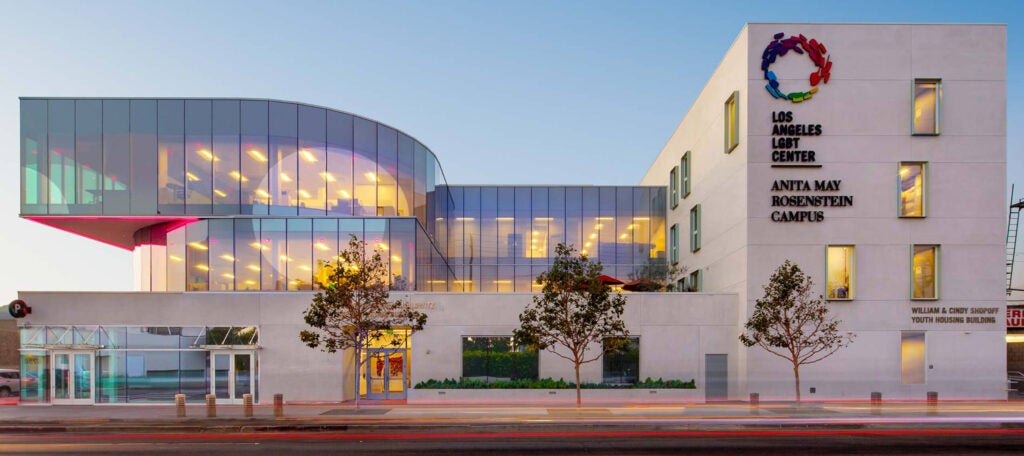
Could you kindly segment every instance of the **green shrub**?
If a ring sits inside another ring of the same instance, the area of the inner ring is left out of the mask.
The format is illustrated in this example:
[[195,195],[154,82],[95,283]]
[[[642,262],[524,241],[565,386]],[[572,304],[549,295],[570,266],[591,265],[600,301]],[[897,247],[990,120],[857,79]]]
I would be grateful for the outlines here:
[[[523,379],[493,381],[489,382],[473,379],[447,379],[441,380],[429,379],[415,385],[414,389],[574,389],[576,384],[560,379],[556,380],[549,378],[544,378],[535,380]],[[587,389],[696,389],[696,384],[694,379],[686,381],[672,379],[668,380],[659,379],[653,380],[649,377],[643,381],[636,384],[620,384],[582,383],[580,388]]]

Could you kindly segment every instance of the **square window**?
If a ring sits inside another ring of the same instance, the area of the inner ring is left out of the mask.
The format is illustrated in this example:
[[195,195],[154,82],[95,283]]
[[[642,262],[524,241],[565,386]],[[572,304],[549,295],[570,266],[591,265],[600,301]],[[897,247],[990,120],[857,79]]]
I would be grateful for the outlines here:
[[899,217],[925,217],[926,213],[925,208],[925,163],[919,162],[901,162],[899,166]]
[[691,194],[691,166],[690,151],[687,151],[683,156],[681,160],[680,169],[682,176],[681,189],[683,199]]
[[912,299],[938,299],[939,246],[935,245],[912,245]]
[[827,289],[826,297],[831,300],[851,300],[854,298],[855,274],[855,246],[827,246]]
[[739,145],[739,92],[735,90],[725,102],[724,119],[725,153],[730,153]]
[[940,131],[940,111],[941,89],[941,79],[915,79],[913,87],[913,94],[912,131],[913,135],[938,135]]
[[538,351],[516,343],[512,336],[471,336],[462,338],[462,378],[483,381],[488,383],[496,381],[506,381],[523,379],[530,380],[537,380],[539,371],[539,356]]

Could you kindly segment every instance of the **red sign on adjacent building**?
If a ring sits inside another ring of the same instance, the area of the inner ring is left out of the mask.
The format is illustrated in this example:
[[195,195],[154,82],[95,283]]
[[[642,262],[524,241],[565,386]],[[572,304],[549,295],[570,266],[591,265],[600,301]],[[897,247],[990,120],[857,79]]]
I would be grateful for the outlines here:
[[1007,308],[1006,315],[1006,324],[1007,328],[1024,328],[1024,308]]

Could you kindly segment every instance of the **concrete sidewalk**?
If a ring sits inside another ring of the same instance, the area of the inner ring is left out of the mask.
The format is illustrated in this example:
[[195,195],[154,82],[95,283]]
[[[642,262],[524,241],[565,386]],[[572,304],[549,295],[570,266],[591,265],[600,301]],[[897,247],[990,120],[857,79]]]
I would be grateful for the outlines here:
[[1024,403],[1015,401],[967,402],[950,402],[931,405],[921,402],[888,402],[878,406],[865,402],[766,403],[754,408],[747,403],[677,404],[586,404],[582,407],[537,404],[429,405],[408,405],[401,403],[365,403],[357,410],[352,403],[332,404],[285,404],[283,417],[275,417],[272,406],[254,406],[252,417],[246,417],[241,406],[218,405],[215,418],[207,418],[205,405],[191,404],[186,407],[186,417],[179,418],[173,405],[52,406],[0,405],[0,433],[54,432],[99,433],[236,432],[334,431],[386,432],[396,429],[421,430],[464,428],[488,429],[496,427],[539,428],[594,426],[666,426],[694,428],[845,426],[850,427],[1018,427],[1024,429]]

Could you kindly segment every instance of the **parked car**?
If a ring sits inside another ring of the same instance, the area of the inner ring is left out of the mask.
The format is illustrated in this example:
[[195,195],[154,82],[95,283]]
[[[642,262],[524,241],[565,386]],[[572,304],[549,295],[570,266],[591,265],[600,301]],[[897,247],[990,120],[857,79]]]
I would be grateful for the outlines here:
[[0,398],[14,396],[20,395],[20,375],[18,370],[10,369],[0,369]]

